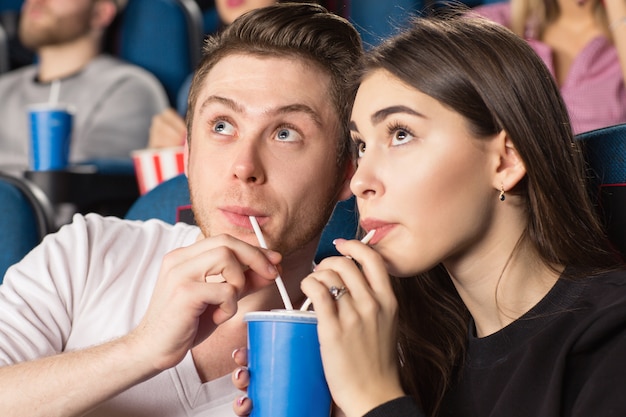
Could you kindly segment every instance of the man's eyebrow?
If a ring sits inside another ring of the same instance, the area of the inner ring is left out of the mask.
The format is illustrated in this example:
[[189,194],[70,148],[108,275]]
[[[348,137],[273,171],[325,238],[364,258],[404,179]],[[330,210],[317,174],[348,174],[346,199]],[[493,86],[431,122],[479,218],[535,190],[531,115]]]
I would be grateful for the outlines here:
[[[314,122],[319,127],[324,127],[318,113],[309,106],[304,104],[296,103],[268,110],[266,114],[278,114],[301,113],[307,114]],[[213,103],[218,103],[230,108],[234,111],[240,113],[245,113],[245,108],[233,100],[225,97],[212,95],[210,96],[202,103],[201,108],[202,109]]]
[[384,108],[375,112],[371,117],[372,124],[377,125],[389,116],[393,114],[399,113],[403,113],[415,116],[421,117],[425,117],[424,115],[406,106],[401,105],[393,106]]
[[234,111],[239,113],[243,113],[244,111],[243,107],[238,104],[234,100],[220,96],[212,95],[207,98],[201,105],[200,110],[204,110],[207,106],[213,103],[219,103],[225,106],[230,108]]
[[270,113],[282,114],[295,113],[304,113],[308,115],[314,122],[319,128],[323,128],[323,124],[320,118],[318,113],[308,105],[296,103],[289,105],[280,107],[275,110],[270,111]]

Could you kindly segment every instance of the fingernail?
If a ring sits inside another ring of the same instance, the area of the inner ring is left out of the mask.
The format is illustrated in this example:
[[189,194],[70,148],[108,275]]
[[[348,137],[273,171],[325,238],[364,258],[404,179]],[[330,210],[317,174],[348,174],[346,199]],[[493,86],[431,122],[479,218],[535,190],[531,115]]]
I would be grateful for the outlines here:
[[248,399],[248,397],[247,395],[243,395],[237,399],[237,404],[240,408],[242,406],[246,399]]
[[244,372],[242,371],[247,370],[247,367],[241,367],[237,369],[235,373],[235,379],[238,380],[240,376],[241,372]]
[[278,272],[277,268],[273,265],[270,264],[268,267],[268,271],[275,276],[278,276]]
[[240,349],[241,348],[237,348],[233,350],[231,354],[231,358],[234,359],[235,359],[236,352],[237,353]]

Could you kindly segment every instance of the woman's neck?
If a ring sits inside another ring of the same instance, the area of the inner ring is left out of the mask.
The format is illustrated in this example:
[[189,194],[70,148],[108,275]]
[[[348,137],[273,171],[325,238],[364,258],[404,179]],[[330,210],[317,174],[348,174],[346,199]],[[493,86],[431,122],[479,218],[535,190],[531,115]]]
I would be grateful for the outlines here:
[[488,336],[502,329],[525,314],[544,298],[557,281],[564,267],[560,266],[551,267],[541,262],[537,256],[524,256],[522,249],[518,254],[514,255],[507,264],[498,269],[494,269],[472,277],[453,278],[458,291],[474,320],[478,337]]
[[482,337],[497,332],[526,313],[540,301],[556,283],[564,267],[559,265],[554,266],[546,265],[528,241],[520,238],[515,241],[511,240],[495,242],[489,249],[479,254],[475,254],[465,262],[466,267],[446,265],[459,294],[470,312],[476,325],[477,336]]

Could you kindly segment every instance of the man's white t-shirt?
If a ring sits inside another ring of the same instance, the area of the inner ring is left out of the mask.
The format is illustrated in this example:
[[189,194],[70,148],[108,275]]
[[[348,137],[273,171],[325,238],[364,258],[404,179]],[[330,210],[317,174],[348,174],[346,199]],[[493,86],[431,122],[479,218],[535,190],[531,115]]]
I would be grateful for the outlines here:
[[[0,288],[0,366],[25,361],[100,344],[129,333],[139,322],[145,313],[155,285],[163,256],[174,249],[192,244],[200,234],[197,227],[181,223],[172,225],[157,220],[133,221],[91,214],[74,216],[72,224],[62,227],[59,232],[48,236],[20,262],[9,269]],[[89,417],[99,416],[116,417],[120,416],[147,417],[194,416],[212,417],[233,416],[232,402],[240,394],[231,383],[230,375],[205,383],[201,383],[190,352],[180,364],[126,391],[89,413]]]

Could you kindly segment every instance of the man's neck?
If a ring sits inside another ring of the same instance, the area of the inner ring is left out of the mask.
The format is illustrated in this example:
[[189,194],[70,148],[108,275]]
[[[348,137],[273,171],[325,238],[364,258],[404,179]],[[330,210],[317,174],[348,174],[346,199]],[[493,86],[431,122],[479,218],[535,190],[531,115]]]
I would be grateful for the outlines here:
[[38,80],[42,82],[48,82],[70,76],[81,71],[84,67],[100,53],[98,42],[89,37],[84,37],[67,44],[42,47],[38,50],[39,64]]

